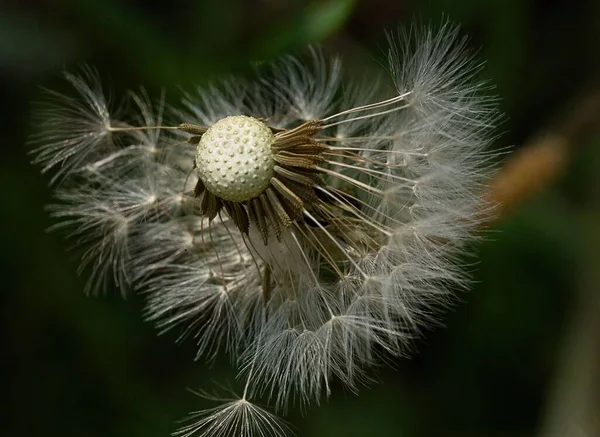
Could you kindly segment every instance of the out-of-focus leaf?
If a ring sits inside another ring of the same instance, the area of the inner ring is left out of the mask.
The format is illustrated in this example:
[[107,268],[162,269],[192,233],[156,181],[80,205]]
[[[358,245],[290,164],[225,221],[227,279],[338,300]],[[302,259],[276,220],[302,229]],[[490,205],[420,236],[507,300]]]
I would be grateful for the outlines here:
[[299,14],[272,28],[262,39],[258,40],[253,51],[257,59],[269,58],[288,50],[321,41],[342,27],[349,16],[356,2],[355,0],[333,0],[331,1],[313,1]]

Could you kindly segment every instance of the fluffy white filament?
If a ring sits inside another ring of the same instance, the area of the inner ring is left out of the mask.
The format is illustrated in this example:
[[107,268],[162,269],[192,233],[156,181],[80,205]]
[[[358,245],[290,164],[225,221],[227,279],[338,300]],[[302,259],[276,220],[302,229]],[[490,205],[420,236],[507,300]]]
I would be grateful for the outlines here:
[[[192,190],[198,179],[193,169],[195,146],[174,129],[163,129],[163,102],[153,107],[144,93],[133,98],[139,111],[134,125],[111,118],[96,75],[88,69],[81,76],[66,75],[79,95],[77,99],[52,93],[53,100],[40,111],[43,122],[34,142],[38,145],[35,160],[45,171],[55,167],[59,203],[51,208],[60,228],[66,228],[84,249],[83,264],[93,266],[87,290],[99,292],[112,277],[118,286],[143,291],[148,298],[146,316],[164,330],[177,329],[181,336],[195,339],[199,357],[212,358],[221,349],[232,355],[246,383],[244,396],[211,410],[195,414],[196,421],[179,432],[183,436],[282,436],[288,430],[274,416],[249,402],[261,396],[284,413],[290,403],[309,404],[328,394],[334,376],[353,389],[368,376],[365,367],[406,353],[412,340],[451,299],[450,288],[465,285],[465,277],[454,259],[471,237],[483,209],[482,188],[490,174],[490,155],[485,152],[497,116],[493,102],[485,96],[485,87],[473,79],[479,67],[465,52],[465,43],[452,26],[444,25],[436,32],[420,27],[389,36],[388,79],[341,86],[342,69],[339,60],[328,62],[320,51],[312,49],[307,60],[288,56],[260,70],[254,80],[229,79],[185,97],[170,121],[210,126],[227,115],[246,115],[264,120],[271,128],[290,129],[310,120],[319,120],[323,129],[314,138],[327,147],[319,167],[324,183],[316,188],[317,194],[343,209],[359,226],[340,227],[334,232],[307,209],[302,210],[303,221],[284,228],[280,241],[272,237],[266,246],[253,222],[247,235],[241,233],[223,209],[213,220],[200,216]],[[273,279],[265,299],[265,278]]]

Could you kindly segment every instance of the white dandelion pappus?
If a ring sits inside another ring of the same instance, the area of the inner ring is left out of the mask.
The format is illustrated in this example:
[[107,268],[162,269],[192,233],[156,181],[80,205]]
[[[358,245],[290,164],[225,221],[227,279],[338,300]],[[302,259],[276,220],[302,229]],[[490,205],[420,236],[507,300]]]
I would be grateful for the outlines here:
[[148,295],[146,317],[164,330],[178,329],[182,337],[194,337],[199,357],[211,359],[223,348],[231,355],[245,381],[244,396],[214,409],[195,414],[196,421],[179,431],[183,436],[281,436],[287,431],[275,416],[249,402],[262,396],[284,414],[293,402],[306,406],[329,394],[333,377],[354,391],[367,376],[366,367],[407,353],[413,340],[451,300],[450,288],[465,286],[465,277],[455,258],[471,239],[485,205],[482,195],[493,155],[485,151],[498,115],[484,85],[474,79],[480,67],[467,55],[465,40],[458,37],[458,29],[445,23],[437,32],[416,26],[408,32],[389,36],[388,62],[392,88],[380,80],[342,88],[340,60],[327,61],[321,52],[312,48],[308,62],[291,56],[261,68],[254,80],[228,79],[188,96],[174,112],[175,125],[163,126],[163,103],[153,108],[144,93],[134,98],[140,114],[136,125],[110,119],[97,81],[87,85],[84,77],[66,76],[84,100],[55,101],[60,107],[44,111],[52,120],[34,140],[38,145],[36,162],[48,169],[59,166],[57,196],[61,203],[52,208],[61,228],[69,228],[79,244],[88,247],[82,262],[94,265],[89,288],[97,291],[111,275],[119,286],[142,291]]
[[208,435],[218,437],[229,437],[234,435],[241,437],[284,437],[291,432],[289,426],[276,416],[260,407],[249,402],[245,398],[229,399],[221,399],[202,393],[197,393],[202,397],[221,403],[220,407],[191,413],[188,418],[191,424],[183,427],[172,435],[176,437],[190,437],[196,435]]

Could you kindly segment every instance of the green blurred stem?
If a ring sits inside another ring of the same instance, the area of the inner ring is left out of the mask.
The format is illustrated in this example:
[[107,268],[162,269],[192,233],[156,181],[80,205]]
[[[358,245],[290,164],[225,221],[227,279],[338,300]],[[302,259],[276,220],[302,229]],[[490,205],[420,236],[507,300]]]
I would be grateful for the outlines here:
[[581,262],[580,283],[576,285],[573,298],[578,300],[571,320],[567,327],[566,333],[560,353],[559,363],[549,397],[544,419],[538,437],[600,437],[600,226],[600,177],[596,181],[596,204],[591,214],[582,221],[581,234],[585,236]]

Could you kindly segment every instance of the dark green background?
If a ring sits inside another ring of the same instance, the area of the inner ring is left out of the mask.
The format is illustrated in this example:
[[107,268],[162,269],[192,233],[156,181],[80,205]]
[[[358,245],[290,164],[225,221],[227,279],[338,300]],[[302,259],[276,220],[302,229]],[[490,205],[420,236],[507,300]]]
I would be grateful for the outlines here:
[[[1,153],[0,158],[0,213],[2,395],[2,435],[61,437],[151,437],[168,435],[186,412],[208,406],[185,388],[211,387],[211,382],[233,378],[226,358],[211,366],[193,362],[194,344],[174,345],[174,334],[157,337],[153,327],[141,321],[141,299],[133,296],[124,302],[116,292],[101,298],[86,298],[81,291],[86,278],[76,276],[77,261],[61,236],[44,231],[52,223],[43,207],[51,201],[46,177],[27,162],[30,103],[39,96],[39,86],[62,87],[57,74],[85,62],[95,66],[117,94],[142,85],[155,97],[163,87],[174,100],[179,89],[205,83],[212,76],[232,72],[244,74],[252,60],[267,60],[285,52],[300,50],[309,43],[322,43],[328,51],[342,53],[358,76],[381,55],[385,43],[382,31],[409,24],[414,19],[439,23],[444,16],[458,23],[486,64],[483,76],[495,83],[505,117],[497,147],[518,146],[565,115],[570,101],[584,84],[598,79],[600,60],[600,2],[564,0],[311,1],[262,0],[152,1],[84,0],[4,0],[0,6]],[[577,318],[579,297],[589,288],[598,295],[597,271],[600,266],[600,136],[588,138],[566,170],[549,188],[499,224],[473,249],[478,258],[469,258],[475,278],[473,290],[460,296],[462,302],[445,316],[445,327],[429,333],[418,343],[416,356],[373,371],[380,381],[355,396],[337,387],[332,398],[309,410],[303,419],[297,411],[290,416],[299,437],[333,436],[416,437],[535,436],[542,420],[559,362],[570,358],[562,353],[571,321]]]

